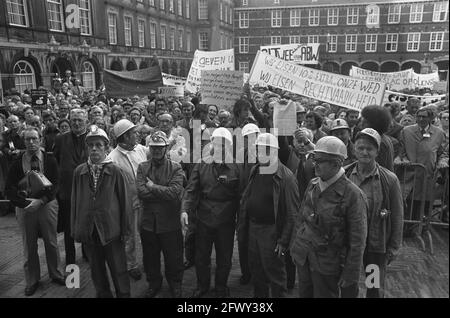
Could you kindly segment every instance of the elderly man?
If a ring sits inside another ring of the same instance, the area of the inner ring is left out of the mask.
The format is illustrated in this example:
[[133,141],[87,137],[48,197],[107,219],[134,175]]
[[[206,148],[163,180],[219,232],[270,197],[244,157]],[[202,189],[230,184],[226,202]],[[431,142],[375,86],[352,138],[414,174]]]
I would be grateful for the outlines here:
[[341,140],[333,136],[322,137],[317,143],[314,152],[315,177],[309,184],[298,215],[290,249],[292,257],[297,266],[299,279],[299,292],[301,298],[319,297],[336,298],[340,296],[345,297],[356,297],[358,293],[358,284],[367,234],[367,202],[366,197],[362,191],[346,177],[342,164],[347,155],[346,147]]
[[20,135],[21,131],[21,125],[18,117],[14,115],[10,115],[7,120],[7,124],[8,130],[4,134],[5,152],[10,160],[14,159],[19,155],[20,151],[25,149],[25,145],[23,140]]
[[125,298],[130,297],[130,282],[128,277],[124,241],[129,232],[127,216],[131,213],[132,206],[126,181],[121,169],[107,158],[106,152],[109,143],[109,139],[104,131],[95,126],[91,126],[90,131],[86,136],[86,141],[88,156],[88,161],[77,167],[74,173],[72,189],[71,208],[71,231],[75,240],[84,244],[89,258],[92,279],[98,298],[112,298],[106,265],[107,263],[115,289],[117,298]]
[[[254,296],[266,298],[270,295],[275,298],[286,297],[286,282],[285,253],[289,244],[294,224],[294,216],[299,209],[300,205],[297,182],[292,172],[278,160],[278,139],[273,135],[265,133],[259,135],[256,141],[258,157],[258,163],[251,171],[248,183],[242,197],[239,218],[238,231],[239,241],[249,241],[248,261],[254,288]],[[275,164],[273,171],[264,171],[264,167]]]
[[143,210],[140,229],[143,252],[144,267],[149,285],[146,297],[152,298],[156,296],[161,288],[162,282],[160,254],[163,253],[167,279],[173,298],[179,298],[182,294],[181,287],[184,267],[183,262],[183,239],[180,221],[181,198],[185,176],[180,164],[170,160],[167,156],[167,147],[169,142],[164,133],[160,131],[153,134],[149,143],[151,151],[151,159],[139,165],[136,182],[139,197],[143,202]]
[[448,154],[445,150],[446,137],[444,132],[439,128],[431,124],[434,115],[432,109],[424,107],[417,110],[416,117],[417,124],[405,127],[401,132],[399,137],[400,147],[400,154],[395,160],[396,164],[403,164],[408,162],[421,164],[425,166],[426,174],[426,178],[421,172],[416,177],[416,182],[414,186],[415,194],[413,205],[412,220],[419,220],[419,215],[420,201],[425,191],[425,214],[428,215],[430,208],[432,208],[430,200],[433,198],[433,193],[435,181],[435,175],[439,169],[448,167]]
[[363,259],[364,268],[371,264],[375,264],[379,267],[380,275],[380,288],[374,287],[367,289],[367,297],[376,298],[383,297],[385,276],[387,264],[391,262],[398,253],[402,242],[403,216],[403,200],[399,181],[396,175],[387,169],[380,166],[376,161],[378,150],[381,144],[381,137],[375,129],[367,128],[360,131],[356,137],[355,146],[355,153],[357,158],[357,162],[348,167],[346,173],[350,180],[358,186],[366,195],[368,199],[368,235],[367,244]]
[[141,280],[141,273],[138,267],[136,251],[137,223],[142,211],[141,203],[137,195],[136,181],[136,177],[139,164],[147,160],[147,148],[138,144],[136,128],[137,128],[132,122],[126,119],[122,119],[115,124],[113,130],[118,146],[109,154],[108,158],[123,170],[127,188],[133,207],[132,212],[128,215],[130,234],[126,240],[125,245],[127,257],[127,264],[129,275],[136,280]]
[[227,285],[228,277],[231,270],[235,227],[235,220],[239,205],[240,193],[240,170],[237,165],[233,163],[232,150],[233,139],[230,131],[224,128],[218,128],[212,133],[213,155],[202,162],[195,165],[184,193],[181,210],[182,225],[185,231],[188,224],[188,214],[197,213],[196,236],[196,249],[195,262],[197,278],[197,288],[194,292],[192,297],[197,298],[207,293],[210,287],[211,271],[211,251],[214,243],[216,254],[216,266],[215,284],[217,297],[226,297],[230,294]]
[[59,205],[58,230],[64,232],[64,239],[66,256],[66,265],[75,263],[76,258],[74,241],[70,233],[70,220],[71,208],[70,204],[72,192],[72,185],[73,173],[76,167],[87,161],[87,155],[85,147],[85,141],[87,125],[88,120],[86,111],[79,109],[74,109],[71,113],[70,120],[71,132],[59,135],[55,138],[55,146],[53,152],[59,166],[59,180],[58,199]]
[[[6,181],[6,195],[16,207],[16,215],[22,234],[25,261],[24,265],[26,286],[25,295],[29,296],[33,295],[39,286],[40,274],[40,265],[37,242],[40,233],[44,241],[49,275],[54,282],[65,287],[65,279],[59,268],[60,260],[56,235],[58,204],[55,198],[55,194],[58,187],[57,170],[57,164],[54,158],[45,154],[40,147],[41,138],[40,133],[36,128],[31,127],[24,130],[23,134],[26,150],[10,167]],[[39,189],[34,193],[29,189],[21,187],[22,180],[27,180],[27,174],[31,171],[41,172],[51,181],[51,186]]]
[[[168,139],[169,144],[167,149],[169,158],[174,161],[179,162],[183,159],[187,152],[186,145],[186,141],[181,131],[180,127],[173,127],[173,116],[167,113],[165,113],[158,116],[159,130],[165,133]],[[150,136],[146,138],[150,142]]]

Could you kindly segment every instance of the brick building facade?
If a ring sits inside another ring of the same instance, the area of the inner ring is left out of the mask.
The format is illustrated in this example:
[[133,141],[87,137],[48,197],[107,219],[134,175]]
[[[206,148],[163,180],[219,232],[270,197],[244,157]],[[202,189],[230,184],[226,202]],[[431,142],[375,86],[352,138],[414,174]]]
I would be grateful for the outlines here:
[[[0,0],[0,66],[1,82],[4,90],[14,87],[20,91],[41,86],[50,87],[54,78],[63,75],[66,70],[70,70],[82,81],[84,86],[90,89],[97,89],[102,83],[103,69],[124,70],[132,70],[145,68],[158,62],[163,72],[181,76],[187,76],[195,49],[210,50],[233,48],[233,10],[234,4],[232,0]],[[66,20],[80,22],[78,26],[67,24]],[[70,19],[74,12],[79,15],[79,19]]]
[[235,34],[236,68],[246,71],[250,69],[259,46],[296,43],[320,43],[319,52],[319,69],[348,75],[352,65],[375,71],[389,72],[412,68],[418,73],[428,73],[439,68],[441,78],[445,79],[448,68],[449,48],[448,1],[411,1],[334,0],[235,0]]

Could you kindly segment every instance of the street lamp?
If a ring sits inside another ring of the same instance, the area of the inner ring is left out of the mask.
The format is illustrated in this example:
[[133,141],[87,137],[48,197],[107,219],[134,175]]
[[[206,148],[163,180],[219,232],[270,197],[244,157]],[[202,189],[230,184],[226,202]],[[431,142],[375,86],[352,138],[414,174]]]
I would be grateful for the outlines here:
[[88,44],[87,43],[85,39],[82,44],[80,46],[81,50],[83,55],[89,55],[90,51],[90,45]]
[[55,52],[60,45],[60,43],[56,41],[53,35],[52,35],[49,43],[48,44],[49,49],[51,53],[55,53]]

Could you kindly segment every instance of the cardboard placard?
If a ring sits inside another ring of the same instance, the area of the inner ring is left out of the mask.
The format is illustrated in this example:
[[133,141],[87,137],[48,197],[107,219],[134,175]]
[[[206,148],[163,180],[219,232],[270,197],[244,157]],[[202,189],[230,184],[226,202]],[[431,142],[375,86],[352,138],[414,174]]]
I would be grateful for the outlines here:
[[163,97],[184,97],[184,86],[168,86],[166,87],[158,87],[158,94],[162,96]]
[[231,110],[236,101],[240,99],[243,92],[242,87],[244,73],[241,71],[210,70],[207,71],[202,71],[201,76],[201,84],[202,104],[213,104],[219,106],[219,108],[226,108],[227,110]]
[[31,89],[31,93],[32,105],[33,109],[42,110],[48,109],[47,108],[48,91],[45,89]]

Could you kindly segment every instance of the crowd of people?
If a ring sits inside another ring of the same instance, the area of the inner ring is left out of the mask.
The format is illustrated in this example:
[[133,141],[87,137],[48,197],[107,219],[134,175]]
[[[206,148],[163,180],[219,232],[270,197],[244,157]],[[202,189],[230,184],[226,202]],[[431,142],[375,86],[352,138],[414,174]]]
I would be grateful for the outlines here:
[[[283,297],[294,287],[297,274],[300,297],[358,297],[361,269],[370,264],[379,265],[382,286],[367,289],[367,297],[383,297],[386,266],[396,258],[402,245],[405,193],[396,174],[396,167],[413,163],[424,164],[426,173],[414,186],[418,195],[427,190],[430,199],[436,182],[448,177],[448,104],[423,105],[420,98],[409,98],[405,110],[397,102],[368,106],[360,111],[339,107],[270,87],[244,86],[242,98],[229,111],[220,105],[202,105],[201,94],[165,98],[152,91],[149,95],[129,98],[109,98],[101,91],[86,92],[79,83],[69,78],[59,88],[48,93],[46,110],[36,110],[29,92],[9,91],[0,107],[0,199],[9,199],[12,205],[3,207],[5,214],[13,207],[22,233],[26,287],[25,296],[33,295],[39,286],[40,272],[37,240],[43,237],[49,274],[53,282],[65,286],[57,242],[57,233],[64,233],[65,265],[77,263],[75,242],[82,243],[83,258],[90,266],[97,297],[112,297],[106,266],[108,266],[117,297],[130,297],[130,278],[139,281],[142,277],[136,252],[139,241],[142,246],[143,267],[148,284],[147,297],[156,297],[162,286],[161,253],[164,257],[165,275],[173,297],[191,296],[182,293],[183,270],[195,266],[198,284],[191,297],[203,297],[211,288],[211,257],[213,245],[216,253],[215,297],[229,297],[228,278],[231,269],[235,235],[237,235],[242,284],[253,284],[255,297]],[[272,129],[275,109],[289,102],[295,107],[297,128],[291,136],[277,136]],[[36,193],[30,193],[29,173],[34,171],[51,184]],[[412,200],[416,218],[420,204],[419,197]],[[274,162],[275,170],[265,172]],[[448,207],[443,221],[448,222]],[[203,137],[197,142],[196,133]]]

